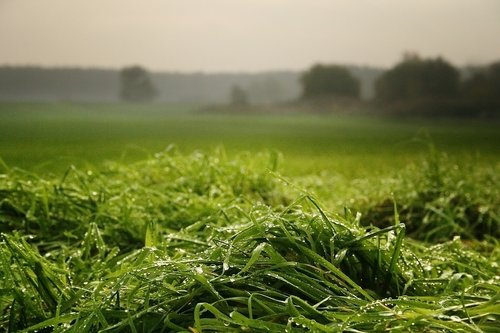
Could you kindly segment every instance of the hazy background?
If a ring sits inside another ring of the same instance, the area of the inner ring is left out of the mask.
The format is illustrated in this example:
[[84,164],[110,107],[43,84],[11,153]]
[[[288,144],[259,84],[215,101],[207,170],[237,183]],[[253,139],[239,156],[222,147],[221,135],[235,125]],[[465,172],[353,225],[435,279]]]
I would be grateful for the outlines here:
[[0,0],[0,64],[23,65],[106,67],[118,68],[135,62],[155,71],[240,71],[303,70],[316,62],[321,62],[389,67],[399,60],[403,51],[416,50],[424,56],[442,56],[458,66],[474,63],[487,63],[500,58],[500,1],[496,0],[313,0],[217,0],[205,1],[183,0],[43,0]]
[[438,148],[460,160],[481,154],[484,165],[498,162],[498,123],[500,116],[500,0],[102,0],[0,0],[0,159],[11,165],[32,169],[63,171],[71,164],[100,162],[111,159],[134,160],[176,144],[182,151],[207,150],[220,145],[230,152],[276,150],[286,155],[287,170],[299,173],[333,171],[353,175],[373,175],[375,170],[398,169],[427,150],[429,136]]

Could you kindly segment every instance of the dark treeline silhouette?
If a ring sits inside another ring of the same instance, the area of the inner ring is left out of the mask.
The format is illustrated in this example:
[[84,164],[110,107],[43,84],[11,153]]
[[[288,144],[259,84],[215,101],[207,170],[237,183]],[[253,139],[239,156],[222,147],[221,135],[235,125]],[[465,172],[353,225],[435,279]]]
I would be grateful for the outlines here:
[[360,80],[354,77],[347,68],[337,65],[328,65],[316,64],[301,76],[302,89],[303,88],[302,98],[306,99],[315,98],[340,98],[359,98],[360,94]]
[[[271,71],[258,73],[197,73],[149,72],[153,86],[157,89],[156,101],[162,103],[179,103],[208,104],[227,103],[228,95],[233,86],[239,86],[245,91],[249,102],[253,104],[271,104],[296,100],[301,94],[300,78],[301,73],[297,71]],[[48,68],[24,66],[11,67],[7,66],[0,67],[0,100],[51,101],[115,102],[120,101],[120,70],[72,68]],[[374,97],[373,81],[383,72],[383,69],[359,66],[348,66],[352,74],[361,81],[361,98],[366,100]]]
[[[140,102],[156,101],[160,103],[186,103],[204,105],[244,105],[277,104],[285,102],[307,101],[308,105],[318,105],[322,112],[341,112],[345,106],[354,110],[364,109],[382,114],[438,116],[467,116],[500,117],[500,62],[485,66],[458,68],[442,58],[422,58],[415,54],[406,54],[400,62],[388,70],[361,66],[315,65],[305,72],[282,71],[255,73],[192,73],[148,72],[143,68],[136,66],[132,77],[124,74],[133,67],[120,71],[100,69],[18,67],[0,67],[0,100],[114,102],[122,100]],[[308,102],[315,99],[334,100],[330,111],[324,103],[316,104]],[[138,82],[141,91],[128,89]]]
[[120,72],[120,98],[125,101],[130,102],[151,102],[157,95],[157,91],[152,82],[149,74],[147,70],[137,65],[123,68]]
[[[315,103],[322,102],[319,109],[323,112],[352,112],[352,108],[357,112],[361,108],[370,110],[379,114],[389,114],[401,116],[485,117],[490,118],[500,116],[500,62],[494,63],[488,66],[463,69],[458,69],[441,57],[424,59],[413,53],[403,55],[403,60],[374,79],[375,94],[374,99],[367,103],[361,103],[358,97],[360,82],[352,73],[349,68],[336,65],[315,65],[303,74],[301,81],[303,90],[302,100]],[[330,105],[324,103],[325,99]]]
[[456,97],[459,93],[460,79],[460,72],[450,64],[441,58],[431,59],[421,59],[416,55],[411,56],[406,56],[404,60],[383,74],[376,82],[376,95],[377,99],[387,102],[425,98],[433,98],[431,99]]
[[406,54],[402,61],[378,78],[375,85],[376,95],[376,103],[386,112],[402,115],[488,117],[498,117],[500,113],[500,62],[487,66],[464,70],[458,69],[441,57],[424,59],[415,54]]
[[481,105],[484,107],[495,107],[500,110],[500,61],[498,61],[485,68],[476,69],[464,82],[461,89],[462,96],[468,100]]

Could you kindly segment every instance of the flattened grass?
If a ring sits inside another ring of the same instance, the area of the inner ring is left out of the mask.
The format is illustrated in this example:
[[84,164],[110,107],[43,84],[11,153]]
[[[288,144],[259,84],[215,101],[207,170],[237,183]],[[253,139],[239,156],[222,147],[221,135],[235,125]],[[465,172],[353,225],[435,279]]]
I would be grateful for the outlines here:
[[[476,241],[474,225],[468,225],[471,237],[468,244],[452,235],[433,245],[407,237],[407,214],[403,211],[387,225],[362,225],[363,216],[346,209],[339,215],[308,193],[288,184],[275,175],[276,157],[252,154],[228,159],[222,150],[185,156],[170,149],[150,159],[128,165],[112,163],[100,172],[88,172],[71,168],[61,179],[47,179],[18,170],[8,170],[0,176],[0,260],[0,326],[9,330],[71,332],[164,332],[175,331],[198,332],[273,332],[410,331],[495,332],[500,318],[499,247],[494,235]],[[431,186],[420,181],[428,176],[423,168],[421,174],[414,174],[415,183],[400,183],[400,190],[415,191]],[[484,198],[482,204],[496,214],[498,208],[493,196]],[[468,201],[447,201],[446,205],[457,204],[456,209]],[[414,203],[411,195],[403,204],[409,207]],[[475,181],[463,173],[464,183]],[[470,192],[473,200],[480,193]]]

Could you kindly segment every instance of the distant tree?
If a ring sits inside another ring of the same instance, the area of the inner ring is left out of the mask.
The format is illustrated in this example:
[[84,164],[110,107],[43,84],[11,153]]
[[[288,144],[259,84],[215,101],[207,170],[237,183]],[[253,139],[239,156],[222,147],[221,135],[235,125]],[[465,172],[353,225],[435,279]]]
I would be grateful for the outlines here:
[[441,58],[431,59],[422,59],[415,54],[405,55],[403,61],[383,74],[376,82],[376,96],[379,100],[386,101],[396,101],[417,99],[450,97],[458,95],[459,89],[459,72],[450,64]]
[[463,82],[463,93],[466,98],[476,99],[480,99],[484,101],[500,101],[500,61],[490,65],[486,68],[477,71],[470,77]]
[[462,87],[463,96],[468,99],[477,100],[482,100],[489,99],[492,95],[492,87],[488,79],[486,72],[481,70],[482,71],[478,71],[464,81]]
[[328,65],[316,64],[301,76],[301,82],[303,90],[302,96],[306,99],[322,97],[349,97],[358,98],[360,90],[360,83],[347,69],[341,66],[333,65]]
[[500,61],[490,65],[488,67],[476,69],[474,73],[469,78],[465,79],[462,85],[462,101],[469,107],[469,113],[487,117],[491,116],[496,117],[500,116]]
[[248,97],[246,91],[239,86],[237,85],[233,85],[230,92],[230,103],[232,106],[241,107],[247,106],[249,104],[248,99]]
[[495,92],[496,96],[500,98],[500,61],[497,61],[489,66],[489,74],[491,82],[495,90]]
[[157,95],[157,91],[154,86],[147,71],[143,68],[139,66],[131,66],[122,69],[120,73],[120,79],[121,85],[120,96],[122,100],[132,102],[148,102],[154,99]]

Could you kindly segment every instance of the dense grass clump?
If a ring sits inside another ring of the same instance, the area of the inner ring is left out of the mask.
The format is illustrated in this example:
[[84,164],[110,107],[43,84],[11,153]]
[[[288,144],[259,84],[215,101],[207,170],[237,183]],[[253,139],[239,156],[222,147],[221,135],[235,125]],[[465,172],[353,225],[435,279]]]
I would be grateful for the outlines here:
[[[390,196],[379,196],[379,199],[366,203],[364,209],[363,224],[373,224],[381,227],[392,225],[396,217],[405,222],[408,235],[414,238],[429,242],[450,240],[454,235],[466,240],[482,239],[489,238],[498,239],[500,235],[500,191],[498,185],[500,183],[497,166],[478,168],[473,165],[461,165],[450,162],[446,155],[432,151],[431,155],[424,162],[412,165],[401,172],[392,182],[392,186],[386,186],[392,191]],[[399,208],[395,210],[395,199]]]
[[406,237],[407,227],[398,216],[388,225],[362,226],[362,214],[355,214],[346,208],[343,214],[330,213],[311,195],[288,185],[275,175],[277,159],[276,155],[244,156],[229,160],[221,150],[209,154],[195,153],[187,157],[169,150],[150,159],[130,165],[110,164],[102,172],[85,172],[71,168],[61,179],[44,179],[19,170],[8,170],[0,176],[0,326],[8,331],[137,332],[232,332],[243,331],[260,332],[421,331],[481,332],[496,331],[500,314],[499,274],[500,252],[494,233],[481,242],[472,237],[466,245],[457,237],[431,246]]

